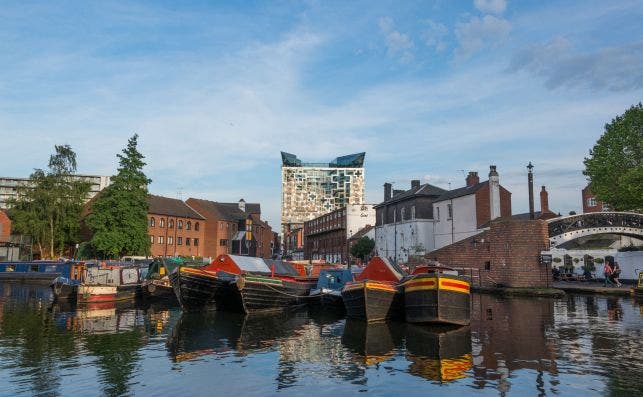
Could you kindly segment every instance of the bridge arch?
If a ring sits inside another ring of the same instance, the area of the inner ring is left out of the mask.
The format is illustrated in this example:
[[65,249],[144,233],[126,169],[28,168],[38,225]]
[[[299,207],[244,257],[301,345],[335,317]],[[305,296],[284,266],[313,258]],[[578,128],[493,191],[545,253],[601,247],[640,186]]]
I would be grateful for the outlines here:
[[582,237],[601,234],[617,234],[636,237],[643,239],[643,214],[628,212],[596,212],[556,218],[551,219],[547,221],[548,225],[550,248],[554,248],[564,243]]

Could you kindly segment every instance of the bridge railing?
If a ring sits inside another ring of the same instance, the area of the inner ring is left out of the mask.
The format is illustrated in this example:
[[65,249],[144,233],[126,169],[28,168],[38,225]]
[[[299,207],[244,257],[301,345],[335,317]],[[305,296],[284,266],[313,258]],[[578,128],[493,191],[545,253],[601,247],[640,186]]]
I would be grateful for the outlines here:
[[641,229],[643,224],[643,214],[624,212],[599,212],[597,213],[592,213],[575,215],[562,218],[556,218],[551,220],[548,225],[549,231],[549,236],[551,237],[578,230],[592,228],[623,227]]

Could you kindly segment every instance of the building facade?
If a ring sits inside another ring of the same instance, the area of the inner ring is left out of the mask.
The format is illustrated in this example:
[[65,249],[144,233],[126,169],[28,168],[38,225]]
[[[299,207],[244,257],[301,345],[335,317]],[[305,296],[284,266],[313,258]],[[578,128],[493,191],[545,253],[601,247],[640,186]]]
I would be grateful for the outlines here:
[[204,256],[205,235],[206,219],[186,203],[180,200],[160,196],[148,195],[149,208],[148,213],[148,235],[150,239],[152,256]]
[[582,203],[583,213],[588,213],[606,211],[611,211],[610,205],[598,200],[591,190],[590,185],[587,185],[582,191]]
[[304,260],[304,227],[299,227],[289,231],[284,237],[285,245],[289,249],[284,254],[285,257],[294,260]]
[[356,233],[366,227],[375,223],[375,210],[373,204],[349,204],[344,207],[315,218],[304,223],[304,258],[313,260],[322,259],[332,263],[347,263],[349,259],[349,239]]
[[206,218],[204,256],[214,258],[221,254],[249,255],[269,259],[274,255],[274,235],[270,226],[260,219],[261,215],[260,203],[247,203],[242,199],[236,203],[224,203],[194,198],[190,198],[185,202]]
[[[31,185],[31,180],[28,178],[0,177],[0,208],[5,209],[7,208],[7,202],[11,199],[16,198],[19,187],[27,187]],[[109,185],[111,181],[111,177],[107,176],[83,175],[74,175],[73,178],[82,180],[90,183],[90,191],[86,201],[90,200],[99,192]]]
[[365,177],[363,165],[366,153],[360,153],[339,157],[329,163],[304,163],[294,155],[282,151],[282,215],[281,220],[282,232],[284,236],[291,230],[302,227],[304,222],[311,220],[319,216],[339,209],[349,204],[361,204],[364,200],[364,191]]

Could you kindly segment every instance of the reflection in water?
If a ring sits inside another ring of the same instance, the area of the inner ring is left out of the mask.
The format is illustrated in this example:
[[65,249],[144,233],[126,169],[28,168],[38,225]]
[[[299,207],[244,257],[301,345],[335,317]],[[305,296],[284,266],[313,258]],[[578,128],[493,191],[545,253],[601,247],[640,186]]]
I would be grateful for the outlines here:
[[151,395],[167,394],[202,395],[216,391],[224,394],[263,395],[281,394],[344,395],[361,391],[385,394],[401,393],[405,395],[466,394],[473,388],[500,395],[605,394],[634,395],[643,391],[638,381],[643,370],[642,347],[643,303],[628,299],[573,295],[558,300],[546,299],[504,298],[472,294],[472,322],[470,327],[440,328],[392,322],[369,324],[319,310],[261,316],[249,316],[220,312],[182,314],[177,307],[132,303],[93,307],[51,303],[50,290],[42,287],[0,283],[0,391],[0,395]]

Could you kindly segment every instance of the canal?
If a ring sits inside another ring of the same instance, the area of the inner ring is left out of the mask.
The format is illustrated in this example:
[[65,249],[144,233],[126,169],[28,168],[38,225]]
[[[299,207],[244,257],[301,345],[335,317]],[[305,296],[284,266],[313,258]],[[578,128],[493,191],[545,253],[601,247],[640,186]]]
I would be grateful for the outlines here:
[[342,396],[363,392],[373,395],[428,396],[449,395],[532,396],[643,395],[643,304],[631,299],[569,294],[565,299],[501,298],[489,295],[473,295],[472,326],[461,328],[421,327],[403,323],[367,324],[346,319],[340,315],[312,310],[271,316],[248,317],[227,313],[183,314],[178,307],[144,304],[95,307],[90,309],[54,304],[47,287],[0,283],[0,396],[90,396],[97,395],[178,396],[211,395],[235,396],[298,395],[323,395]]

